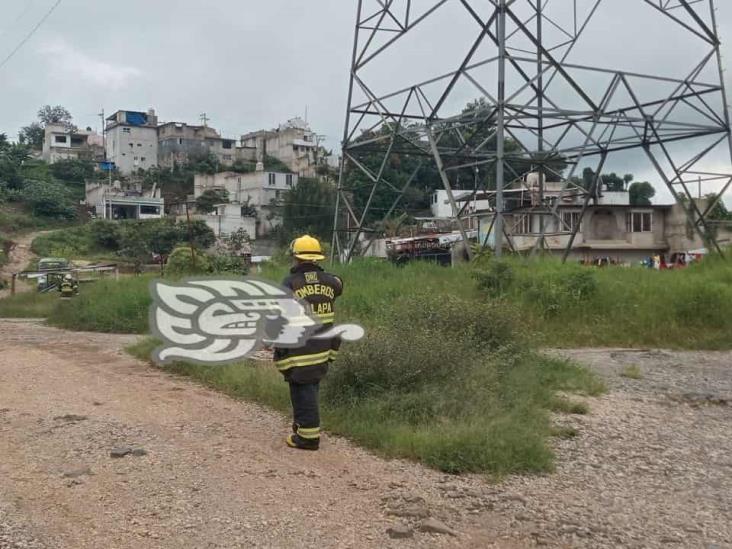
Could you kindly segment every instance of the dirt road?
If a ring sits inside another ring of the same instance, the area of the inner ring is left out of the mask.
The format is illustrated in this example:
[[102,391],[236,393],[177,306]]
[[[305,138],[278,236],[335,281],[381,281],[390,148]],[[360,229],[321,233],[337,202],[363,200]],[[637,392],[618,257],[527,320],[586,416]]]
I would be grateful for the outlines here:
[[[49,231],[44,231],[40,232],[35,232],[13,237],[14,246],[10,250],[8,263],[0,267],[0,278],[7,279],[9,284],[11,275],[24,270],[32,259],[37,256],[31,251],[31,244],[36,237]],[[16,287],[16,291],[26,291],[34,287],[22,281],[17,281]],[[10,289],[0,290],[0,299],[10,295]]]
[[[172,377],[127,356],[122,350],[134,337],[68,333],[30,323],[0,320],[0,547],[26,548],[349,547],[659,547],[671,543],[687,547],[732,547],[732,443],[729,431],[732,424],[732,353],[665,354],[588,351],[574,355],[596,367],[610,381],[611,393],[590,401],[591,415],[557,419],[578,429],[578,436],[557,441],[558,465],[555,475],[518,477],[494,485],[476,476],[452,477],[407,462],[381,460],[341,439],[327,437],[319,453],[301,453],[284,447],[283,438],[289,427],[288,419],[252,404],[238,402],[180,378]],[[419,524],[429,515],[457,534],[421,532]],[[629,362],[640,365],[645,379],[632,381],[617,374]],[[109,452],[122,447],[140,454],[114,458]],[[386,530],[396,525],[403,529],[389,535]]]

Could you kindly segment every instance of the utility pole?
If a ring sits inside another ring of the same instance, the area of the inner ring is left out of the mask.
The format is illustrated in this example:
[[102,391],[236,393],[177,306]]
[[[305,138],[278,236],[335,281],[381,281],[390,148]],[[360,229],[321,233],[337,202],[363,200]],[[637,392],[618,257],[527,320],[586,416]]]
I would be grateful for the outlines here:
[[193,237],[191,218],[190,216],[188,200],[186,199],[185,203],[187,224],[188,235],[188,239],[191,252],[192,267],[195,269],[196,267],[196,254],[194,246]]
[[205,112],[200,115],[200,120],[201,120],[204,127],[205,128],[209,127],[207,125],[207,124],[210,119]]
[[505,136],[505,93],[506,87],[505,78],[506,72],[505,68],[506,58],[506,0],[499,0],[497,24],[497,37],[499,45],[498,74],[498,83],[497,128],[496,137],[497,141],[496,160],[496,207],[494,232],[495,236],[495,251],[496,257],[500,257],[502,253],[504,229],[504,221],[503,217],[504,209],[504,164],[505,146],[504,142]]
[[101,123],[103,142],[103,159],[106,163],[107,158],[106,145],[106,133],[105,114],[104,107],[98,115],[101,119]]
[[543,38],[543,4],[541,1],[536,4],[537,28],[536,32],[537,40],[537,86],[538,90],[537,99],[538,119],[537,130],[538,144],[537,148],[541,164],[539,166],[539,209],[540,213],[539,220],[540,225],[539,229],[541,242],[539,242],[539,249],[543,252],[545,245],[544,239],[545,231],[545,196],[546,170],[544,150],[544,85],[543,54],[542,50]]

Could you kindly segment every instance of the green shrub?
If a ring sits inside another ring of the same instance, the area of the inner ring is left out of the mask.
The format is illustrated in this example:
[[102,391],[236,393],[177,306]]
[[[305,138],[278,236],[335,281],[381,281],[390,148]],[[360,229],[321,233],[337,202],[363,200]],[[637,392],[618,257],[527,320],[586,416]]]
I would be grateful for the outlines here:
[[83,226],[78,226],[60,230],[41,235],[35,238],[31,246],[33,252],[42,257],[58,257],[71,258],[84,257],[90,255],[96,251],[91,235],[88,229]]
[[478,289],[487,293],[492,296],[502,296],[510,289],[515,279],[513,270],[511,266],[508,262],[497,260],[488,262],[486,271],[476,271],[473,275],[477,282]]
[[[70,228],[39,236],[33,243],[33,251],[41,256],[58,255],[70,258],[118,258],[124,261],[133,261],[139,263],[150,263],[154,254],[168,255],[177,246],[189,241],[188,225],[168,218],[156,220],[130,220],[120,221],[96,220],[86,225]],[[200,221],[196,221],[191,224],[191,236],[195,247],[203,249],[210,247],[216,239],[210,228]]]
[[75,219],[77,212],[76,204],[72,192],[62,184],[54,182],[31,180],[26,180],[21,190],[16,191],[16,198],[23,201],[28,204],[35,216],[59,219]]
[[104,220],[95,220],[89,224],[88,231],[91,235],[94,242],[99,248],[117,252],[122,246],[122,239],[123,235],[122,226],[120,223]]
[[194,250],[189,247],[177,247],[170,255],[166,264],[166,274],[175,276],[190,275],[198,275],[210,273],[211,269],[211,262],[206,254]]
[[588,268],[574,265],[566,265],[561,268],[532,270],[530,276],[524,276],[520,284],[520,288],[523,299],[534,305],[542,316],[551,317],[581,304],[595,295],[597,288],[594,271]]
[[223,274],[243,276],[248,273],[248,268],[244,265],[244,261],[242,257],[216,254],[216,255],[209,255],[210,269],[211,274]]

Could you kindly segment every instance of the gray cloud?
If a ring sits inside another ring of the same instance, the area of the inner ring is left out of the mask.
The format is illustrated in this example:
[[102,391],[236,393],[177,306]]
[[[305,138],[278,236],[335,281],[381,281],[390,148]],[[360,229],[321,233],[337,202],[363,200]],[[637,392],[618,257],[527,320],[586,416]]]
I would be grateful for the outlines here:
[[[267,0],[222,0],[212,3],[195,0],[128,0],[124,3],[87,0],[66,0],[25,47],[0,72],[4,95],[0,107],[0,130],[15,135],[20,127],[32,121],[40,104],[63,104],[72,111],[79,126],[99,127],[99,110],[156,108],[162,120],[197,121],[200,113],[207,112],[213,125],[232,138],[261,127],[270,127],[307,111],[314,129],[328,136],[328,145],[336,149],[341,138],[356,3],[339,0]],[[597,24],[594,45],[586,51],[588,59],[601,54],[620,61],[646,56],[647,65],[662,71],[674,68],[674,59],[684,54],[667,25],[658,24],[657,18],[634,21],[629,15],[636,0],[608,0],[624,7]],[[51,6],[54,0],[1,0],[0,5],[0,57],[4,57]],[[726,60],[732,59],[732,2],[718,1],[718,16]],[[444,30],[447,41],[460,39],[465,27],[454,25]],[[429,51],[436,65],[451,66],[452,61],[433,48]],[[645,51],[635,46],[641,33],[647,39]],[[658,183],[650,170],[635,173]],[[619,171],[634,171],[637,165],[613,167]],[[732,92],[732,72],[727,71],[727,83]],[[601,35],[604,27],[614,29],[610,35]]]

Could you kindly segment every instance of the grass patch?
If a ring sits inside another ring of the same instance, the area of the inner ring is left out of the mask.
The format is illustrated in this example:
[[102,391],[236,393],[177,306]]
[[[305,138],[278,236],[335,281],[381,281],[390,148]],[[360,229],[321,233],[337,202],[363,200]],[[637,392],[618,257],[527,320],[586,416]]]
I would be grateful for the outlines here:
[[[362,260],[333,269],[345,280],[345,293],[338,303],[338,319],[361,322],[368,327],[379,327],[385,310],[419,292],[438,295],[447,300],[467,300],[475,304],[501,307],[520,319],[513,327],[537,346],[572,348],[592,346],[653,347],[685,349],[732,349],[732,316],[726,313],[732,309],[732,262],[711,258],[700,264],[678,271],[657,271],[639,268],[614,267],[599,269],[547,260],[533,262],[508,261],[508,274],[503,271],[497,274],[489,267],[464,266],[453,269],[443,268],[424,263],[416,263],[399,268],[378,260]],[[124,279],[117,283],[84,287],[81,294],[90,296],[84,307],[93,308],[92,315],[79,310],[75,317],[57,318],[61,327],[93,329],[93,318],[100,315],[106,318],[104,331],[147,333],[147,284]],[[275,281],[281,281],[287,272],[286,265],[269,264],[260,275]],[[134,304],[117,310],[99,311],[109,299],[117,299],[111,294],[119,294],[120,299]],[[452,322],[459,324],[462,320],[459,314],[451,313]],[[429,311],[417,311],[416,316],[429,315]]]
[[124,277],[117,281],[109,279],[82,286],[79,295],[67,301],[58,301],[48,314],[48,323],[53,326],[72,330],[111,333],[148,334],[148,314],[151,301],[148,288],[151,277],[147,276]]
[[566,426],[554,426],[551,430],[551,436],[562,439],[569,439],[574,438],[578,435],[578,431],[574,427]]
[[643,375],[641,369],[636,365],[628,365],[623,368],[619,375],[626,378],[637,380],[643,379]]
[[[450,473],[477,472],[498,475],[551,470],[554,457],[548,442],[553,433],[549,412],[555,408],[556,392],[595,394],[603,389],[602,384],[586,370],[566,361],[547,358],[531,351],[509,310],[499,303],[475,303],[455,295],[447,297],[423,290],[415,294],[386,302],[365,319],[370,326],[363,342],[344,346],[322,386],[322,424],[329,432],[341,434],[386,456],[412,459]],[[235,397],[253,400],[281,411],[289,412],[288,388],[273,366],[248,362],[224,367],[195,365],[179,362],[166,367],[168,371],[187,375]],[[148,340],[128,350],[136,356],[147,359],[156,342]]]
[[565,397],[554,397],[549,404],[552,411],[562,413],[584,415],[589,413],[589,407],[586,403],[572,400]]
[[79,222],[75,221],[62,220],[34,215],[29,209],[15,204],[4,204],[0,206],[0,233],[7,235],[12,235],[29,232],[36,230],[42,230],[73,226]]
[[[499,268],[470,265],[451,270],[418,262],[399,269],[384,262],[364,260],[334,269],[345,280],[345,294],[338,302],[338,320],[360,322],[368,329],[365,341],[345,346],[322,387],[323,426],[330,432],[339,433],[386,456],[413,459],[447,472],[480,472],[499,475],[552,469],[551,436],[562,436],[551,424],[551,412],[586,414],[589,407],[573,395],[596,395],[604,390],[602,383],[586,370],[566,361],[544,357],[533,350],[540,346],[651,346],[705,348],[732,348],[732,320],[726,312],[732,309],[732,264],[711,259],[702,264],[678,272],[620,268],[594,269],[550,261],[530,262],[509,261]],[[81,296],[52,308],[49,323],[70,329],[147,334],[149,277],[100,282],[83,288]],[[189,376],[235,397],[255,401],[288,413],[289,407],[287,386],[272,366],[249,362],[225,367],[207,367],[177,362],[167,370]],[[288,268],[277,264],[264,267],[263,277],[281,281]],[[131,351],[140,356],[149,357],[150,342]]]
[[23,292],[0,300],[0,317],[5,318],[46,318],[50,313],[59,303],[59,298],[58,293],[41,294],[34,292]]
[[518,308],[539,345],[557,347],[615,346],[630,347],[653,347],[699,349],[732,349],[732,297],[732,262],[711,256],[699,264],[680,270],[657,271],[638,267],[629,268],[613,267],[599,269],[551,260],[521,261],[516,260],[492,261],[475,273],[479,290],[485,299],[505,301]]

